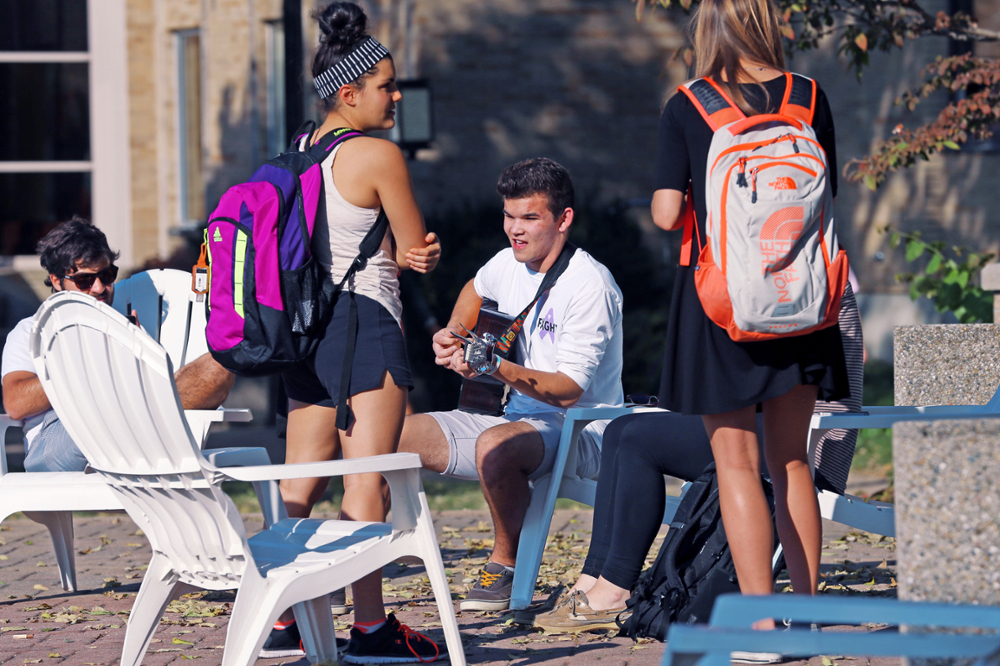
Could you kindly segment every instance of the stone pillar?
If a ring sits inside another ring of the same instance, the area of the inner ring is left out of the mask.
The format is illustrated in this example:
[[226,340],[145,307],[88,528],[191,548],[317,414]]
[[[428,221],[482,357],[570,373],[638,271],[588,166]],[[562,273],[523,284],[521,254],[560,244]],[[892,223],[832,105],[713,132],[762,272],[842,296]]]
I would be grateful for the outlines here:
[[[900,599],[1000,605],[1000,419],[899,423],[893,429],[896,504],[896,524],[899,595]],[[984,404],[991,398],[1000,382],[1000,325],[981,324],[897,327],[894,338],[896,405]]]

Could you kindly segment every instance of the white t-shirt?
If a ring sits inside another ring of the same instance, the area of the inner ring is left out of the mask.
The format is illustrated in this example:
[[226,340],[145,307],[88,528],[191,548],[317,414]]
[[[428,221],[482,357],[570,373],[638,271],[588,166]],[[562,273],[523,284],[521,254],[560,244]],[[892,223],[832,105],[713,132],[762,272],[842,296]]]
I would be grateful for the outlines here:
[[[529,313],[518,337],[517,362],[528,368],[549,372],[563,372],[585,391],[574,406],[590,408],[623,405],[623,392],[621,378],[623,362],[622,295],[610,272],[586,252],[577,249],[564,272],[549,291],[541,297]],[[495,255],[475,276],[474,287],[480,297],[496,301],[501,312],[515,316],[532,301],[544,276],[516,260],[510,247]],[[506,414],[526,414],[567,410],[538,400],[513,390]]]
[[[36,375],[36,371],[29,353],[29,345],[31,328],[34,317],[32,316],[21,320],[8,335],[2,353],[2,364],[0,364],[0,381],[9,373],[17,371],[25,371]],[[41,428],[44,419],[51,409],[24,419],[24,432],[26,449],[31,445]]]

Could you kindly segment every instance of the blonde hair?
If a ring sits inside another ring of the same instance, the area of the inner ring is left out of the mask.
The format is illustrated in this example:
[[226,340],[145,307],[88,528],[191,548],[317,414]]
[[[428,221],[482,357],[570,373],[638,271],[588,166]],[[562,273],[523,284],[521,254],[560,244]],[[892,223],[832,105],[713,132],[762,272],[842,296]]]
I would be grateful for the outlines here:
[[725,90],[736,105],[749,115],[764,110],[753,108],[741,92],[738,82],[757,82],[742,68],[740,58],[781,71],[786,70],[777,10],[770,0],[702,0],[693,17],[692,27],[697,77],[711,78]]

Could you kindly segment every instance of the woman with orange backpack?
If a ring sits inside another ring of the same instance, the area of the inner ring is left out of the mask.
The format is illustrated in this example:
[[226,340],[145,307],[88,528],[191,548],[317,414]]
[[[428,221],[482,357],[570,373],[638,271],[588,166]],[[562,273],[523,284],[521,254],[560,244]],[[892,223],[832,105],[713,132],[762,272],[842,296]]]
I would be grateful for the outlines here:
[[[773,590],[771,558],[774,551],[771,518],[760,480],[760,459],[755,425],[757,406],[763,410],[764,453],[775,491],[777,526],[795,593],[815,594],[821,547],[821,520],[805,446],[816,397],[833,401],[851,395],[836,314],[802,334],[790,336],[750,335],[751,341],[736,341],[732,330],[705,312],[715,307],[703,284],[708,260],[726,269],[725,249],[721,258],[702,248],[702,261],[679,266],[671,305],[660,404],[671,411],[702,415],[717,466],[722,517],[743,594],[770,594]],[[751,234],[739,226],[748,221],[731,206],[721,210],[707,198],[712,172],[708,157],[719,153],[717,137],[729,141],[745,127],[768,128],[784,122],[789,131],[759,143],[782,148],[788,157],[755,162],[752,150],[734,164],[722,196],[740,197],[744,212],[781,198],[802,211],[796,198],[808,196],[807,187],[824,188],[830,205],[818,210],[819,239],[831,276],[839,266],[836,245],[827,247],[832,229],[832,196],[836,194],[836,158],[832,117],[824,92],[811,80],[786,73],[777,8],[768,0],[702,0],[693,21],[697,78],[669,101],[661,117],[653,211],[654,223],[668,231],[686,226],[685,241],[704,245],[728,223],[731,236]],[[760,233],[760,256],[728,257],[731,277],[735,260],[748,276],[777,275],[790,264],[794,250],[776,258]],[[771,237],[794,244],[811,231],[809,222],[783,214],[769,219]],[[844,286],[836,273],[827,290],[837,310]],[[694,93],[706,92],[717,105],[708,108]],[[773,628],[772,619],[763,619],[757,628]],[[826,276],[820,276],[820,287],[827,288]]]

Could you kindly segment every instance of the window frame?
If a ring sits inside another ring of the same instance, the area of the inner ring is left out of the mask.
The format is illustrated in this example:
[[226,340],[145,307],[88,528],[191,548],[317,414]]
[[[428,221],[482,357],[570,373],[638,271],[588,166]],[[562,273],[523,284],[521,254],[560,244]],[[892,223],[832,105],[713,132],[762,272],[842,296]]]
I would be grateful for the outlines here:
[[[91,176],[91,218],[106,233],[110,246],[120,251],[120,264],[129,268],[134,263],[131,217],[131,187],[126,0],[87,0],[88,51],[0,51],[0,63],[87,63],[89,102],[91,159],[86,161],[14,160],[0,160],[0,173],[50,173],[89,172]],[[5,259],[4,263],[17,265],[38,264],[32,254],[24,258]]]

